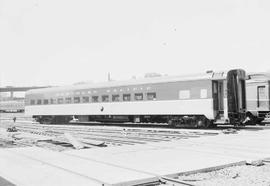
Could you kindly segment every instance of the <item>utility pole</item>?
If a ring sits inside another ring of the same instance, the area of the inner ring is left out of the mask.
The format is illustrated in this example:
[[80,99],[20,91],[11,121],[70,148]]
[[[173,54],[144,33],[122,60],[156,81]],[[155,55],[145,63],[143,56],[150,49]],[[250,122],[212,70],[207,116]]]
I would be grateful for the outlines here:
[[110,71],[108,74],[108,81],[111,81]]

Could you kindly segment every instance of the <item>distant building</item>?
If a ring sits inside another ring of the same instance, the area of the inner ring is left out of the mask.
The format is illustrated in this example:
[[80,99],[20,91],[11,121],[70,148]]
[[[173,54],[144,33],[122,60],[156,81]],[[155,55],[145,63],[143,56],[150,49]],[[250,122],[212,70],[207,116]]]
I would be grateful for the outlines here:
[[163,75],[159,73],[154,73],[156,72],[152,73],[146,73],[144,76],[144,78],[159,77],[160,77]]

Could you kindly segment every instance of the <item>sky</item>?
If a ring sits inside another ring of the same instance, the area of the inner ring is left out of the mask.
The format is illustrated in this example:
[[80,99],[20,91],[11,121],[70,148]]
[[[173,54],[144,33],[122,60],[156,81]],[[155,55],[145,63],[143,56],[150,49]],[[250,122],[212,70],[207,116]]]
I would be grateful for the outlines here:
[[122,80],[152,72],[171,75],[177,75],[199,73],[203,73],[209,70],[219,71],[235,68],[242,68],[249,72],[270,71],[270,0],[264,0],[117,0],[11,0],[0,0],[0,87],[7,86],[31,86],[66,85],[78,82],[98,82],[107,80],[107,74],[110,73],[113,80]]

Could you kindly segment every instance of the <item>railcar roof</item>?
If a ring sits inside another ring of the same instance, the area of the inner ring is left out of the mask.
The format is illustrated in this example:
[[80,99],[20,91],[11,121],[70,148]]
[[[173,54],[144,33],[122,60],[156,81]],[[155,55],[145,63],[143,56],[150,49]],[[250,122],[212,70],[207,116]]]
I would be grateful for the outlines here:
[[258,72],[256,73],[249,73],[246,75],[250,76],[251,79],[256,79],[261,78],[270,79],[270,72]]
[[212,73],[196,74],[192,75],[178,76],[169,76],[153,77],[136,79],[132,79],[124,81],[113,81],[94,83],[89,83],[73,85],[65,86],[54,87],[38,89],[35,89],[27,91],[27,94],[40,93],[47,92],[51,92],[68,91],[79,90],[95,88],[103,88],[120,87],[136,85],[151,84],[171,82],[184,81],[189,81],[213,79],[225,79],[227,74],[227,72],[223,71],[224,72]]
[[270,73],[264,72],[261,72],[257,73],[248,73],[249,79],[247,81],[248,85],[250,83],[261,83],[270,81]]

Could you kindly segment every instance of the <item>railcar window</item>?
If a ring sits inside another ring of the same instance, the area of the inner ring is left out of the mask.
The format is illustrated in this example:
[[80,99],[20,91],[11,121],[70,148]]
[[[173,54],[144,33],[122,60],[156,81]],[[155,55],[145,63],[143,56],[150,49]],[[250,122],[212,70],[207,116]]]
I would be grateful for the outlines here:
[[98,102],[98,96],[92,96],[92,102]]
[[134,96],[135,100],[140,101],[138,100],[143,100],[143,93],[135,93],[135,98]]
[[258,86],[258,91],[259,97],[264,98],[265,98],[265,86]]
[[35,105],[35,100],[30,100],[30,105]]
[[66,99],[65,97],[65,103],[69,104],[72,103],[72,98],[71,97],[67,97]]
[[56,99],[52,99],[51,97],[50,102],[52,104],[56,104]]
[[80,97],[74,97],[74,103],[80,103]]
[[84,103],[88,103],[89,101],[89,97],[88,96],[84,96],[82,99],[83,104]]
[[156,93],[154,92],[150,93],[147,93],[147,100],[156,100]]
[[40,98],[38,101],[37,99],[37,104],[40,105],[42,104],[42,100]]
[[129,94],[123,94],[123,101],[130,101],[131,99],[131,95]]
[[179,93],[179,99],[189,99],[190,97],[190,90],[180,90]]
[[49,104],[49,100],[48,99],[44,99],[43,102],[44,106],[46,104]]
[[103,95],[102,98],[102,102],[109,102],[109,96],[107,95]]
[[266,105],[266,101],[265,101],[266,99],[265,86],[258,86],[257,89],[257,107],[267,106]]
[[201,89],[200,92],[200,98],[207,98],[207,89]]
[[58,98],[57,101],[58,104],[63,104],[63,98]]
[[117,102],[120,101],[120,95],[112,95],[112,100],[113,102]]

